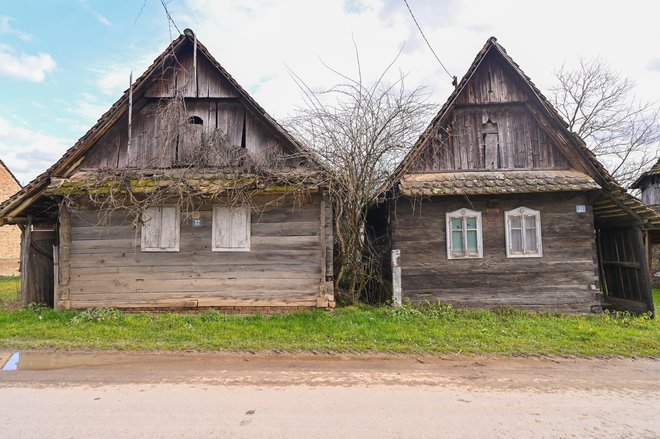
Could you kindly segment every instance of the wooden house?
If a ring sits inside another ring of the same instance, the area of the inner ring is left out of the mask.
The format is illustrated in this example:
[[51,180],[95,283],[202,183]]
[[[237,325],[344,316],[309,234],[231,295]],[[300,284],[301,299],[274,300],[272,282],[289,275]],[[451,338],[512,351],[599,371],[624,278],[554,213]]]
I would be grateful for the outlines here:
[[402,295],[414,302],[438,300],[458,306],[475,307],[509,306],[537,310],[556,310],[581,313],[607,306],[640,311],[653,311],[653,306],[646,261],[645,240],[649,230],[660,228],[660,218],[617,184],[577,135],[571,133],[558,113],[495,39],[491,38],[487,42],[447,101],[395,172],[386,214],[391,248],[400,251]]
[[197,309],[212,307],[235,312],[271,312],[275,310],[334,307],[332,280],[332,209],[323,188],[324,171],[310,152],[287,132],[219,64],[189,29],[169,46],[102,117],[59,161],[0,206],[0,218],[4,224],[21,224],[26,249],[38,238],[42,252],[24,254],[23,302],[44,301],[60,308],[116,307],[130,309]]
[[[632,188],[641,190],[641,200],[652,209],[660,214],[660,159],[650,170],[644,173],[633,183]],[[656,231],[649,232],[647,240],[647,246],[649,254],[650,271],[654,288],[660,288],[660,231]]]
[[[14,276],[18,274],[19,264],[20,242],[21,232],[17,226],[9,226],[0,229],[0,276]],[[0,202],[4,201],[19,191],[21,187],[20,183],[5,164],[0,159]]]

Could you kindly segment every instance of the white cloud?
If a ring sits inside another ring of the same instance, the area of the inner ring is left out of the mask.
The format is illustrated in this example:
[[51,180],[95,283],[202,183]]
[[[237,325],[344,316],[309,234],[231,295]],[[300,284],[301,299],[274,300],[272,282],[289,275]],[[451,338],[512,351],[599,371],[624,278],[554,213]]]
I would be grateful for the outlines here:
[[33,55],[22,53],[16,53],[15,49],[9,45],[0,43],[0,76],[6,76],[14,79],[35,82],[40,82],[44,80],[47,73],[55,69],[56,63],[49,54],[43,54]]
[[88,93],[81,93],[74,101],[65,103],[65,108],[71,115],[76,116],[77,122],[76,127],[86,126],[88,130],[110,107],[112,103],[98,97],[98,96]]
[[[433,91],[432,100],[442,104],[452,91],[451,80],[435,60],[416,27],[402,0],[328,0],[321,2],[293,0],[185,0],[171,11],[180,28],[191,27],[211,52],[246,89],[254,90],[254,97],[274,116],[280,119],[300,103],[299,92],[286,71],[287,65],[312,86],[321,87],[337,82],[337,78],[322,67],[319,58],[340,71],[354,76],[356,71],[352,36],[358,44],[364,77],[370,79],[387,65],[405,42],[405,48],[392,73],[410,72],[406,82],[408,86],[425,85]],[[461,78],[489,36],[496,36],[512,56],[541,88],[553,82],[552,72],[566,62],[585,56],[601,55],[626,75],[637,81],[640,93],[660,98],[655,78],[648,61],[657,57],[657,27],[654,21],[660,12],[660,4],[641,0],[630,0],[631,6],[622,10],[604,7],[594,8],[592,2],[576,2],[572,0],[556,0],[552,7],[540,7],[534,2],[502,0],[495,9],[490,0],[408,0],[409,4],[431,45],[451,73]],[[265,76],[271,79],[261,87],[256,87]],[[561,23],[561,31],[557,31],[557,23]]]
[[67,148],[73,144],[72,140],[46,135],[17,124],[10,120],[0,116],[0,157],[7,165],[23,185],[27,183],[50,166],[63,155]]
[[34,37],[29,34],[13,28],[10,23],[15,20],[11,17],[7,16],[0,16],[0,34],[11,35],[15,36],[21,40],[27,42],[33,41]]
[[111,26],[112,24],[105,16],[101,14],[90,6],[87,1],[88,0],[79,0],[79,4],[87,11],[94,16],[97,20],[97,21],[106,26]]

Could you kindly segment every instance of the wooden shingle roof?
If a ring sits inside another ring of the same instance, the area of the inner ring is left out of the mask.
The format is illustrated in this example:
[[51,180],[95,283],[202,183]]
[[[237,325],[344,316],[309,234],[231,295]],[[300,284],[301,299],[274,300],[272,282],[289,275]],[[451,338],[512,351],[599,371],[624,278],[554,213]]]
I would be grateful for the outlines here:
[[566,170],[543,170],[501,171],[480,171],[452,173],[405,174],[400,181],[400,189],[402,194],[408,196],[463,195],[557,192],[564,191],[587,191],[600,189],[599,185],[590,177],[578,171]]

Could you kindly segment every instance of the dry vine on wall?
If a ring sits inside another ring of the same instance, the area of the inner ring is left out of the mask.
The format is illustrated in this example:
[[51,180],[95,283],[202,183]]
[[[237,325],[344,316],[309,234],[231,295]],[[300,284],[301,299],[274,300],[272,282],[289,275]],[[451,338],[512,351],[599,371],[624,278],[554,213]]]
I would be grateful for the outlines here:
[[[309,198],[309,188],[317,188],[321,182],[321,174],[303,167],[307,159],[298,152],[287,152],[277,141],[271,141],[256,151],[250,151],[243,145],[234,145],[220,128],[210,129],[198,123],[187,107],[187,99],[182,96],[187,84],[182,84],[171,98],[162,98],[144,113],[143,117],[151,119],[151,128],[147,133],[148,141],[153,143],[153,157],[147,159],[145,166],[129,166],[121,168],[104,168],[80,171],[56,192],[63,196],[65,204],[74,212],[91,206],[98,211],[98,225],[108,225],[114,213],[121,212],[137,228],[141,223],[145,208],[166,205],[178,205],[184,222],[194,213],[211,203],[233,206],[246,206],[257,212],[288,202],[295,206]],[[169,158],[169,163],[163,163],[163,157]],[[270,197],[257,197],[266,192]],[[128,149],[135,148],[129,141]],[[132,154],[142,154],[140,150]]]

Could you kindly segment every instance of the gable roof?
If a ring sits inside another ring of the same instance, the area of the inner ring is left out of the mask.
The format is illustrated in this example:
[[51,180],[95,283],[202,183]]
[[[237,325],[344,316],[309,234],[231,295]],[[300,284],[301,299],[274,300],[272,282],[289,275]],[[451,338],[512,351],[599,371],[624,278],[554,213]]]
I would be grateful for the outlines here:
[[[54,164],[24,187],[20,191],[0,205],[0,226],[6,216],[14,216],[38,198],[47,189],[51,177],[67,176],[70,171],[80,164],[85,154],[104,133],[109,129],[128,111],[129,95],[130,89],[127,89],[117,101],[99,119],[95,125],[91,128]],[[167,61],[169,55],[177,52],[186,44],[196,44],[197,51],[207,58],[212,65],[234,87],[245,104],[253,111],[263,117],[266,123],[284,140],[305,156],[316,166],[322,166],[315,156],[313,152],[296,139],[261,107],[249,94],[220,64],[210,53],[206,47],[198,41],[192,30],[186,28],[181,35],[171,42],[169,46],[163,51],[133,84],[133,95],[151,85],[150,79]]]
[[567,158],[591,177],[610,195],[609,199],[594,204],[604,209],[619,209],[627,214],[632,215],[654,228],[660,228],[660,216],[639,200],[626,192],[609,173],[578,135],[568,130],[568,125],[554,107],[499,43],[495,37],[490,37],[479,52],[463,77],[442,107],[394,172],[391,182],[395,185],[402,180],[411,164],[424,150],[451,113],[457,99],[486,57],[492,53],[499,57],[517,75],[532,97],[534,102],[527,107],[541,126],[556,143]]

